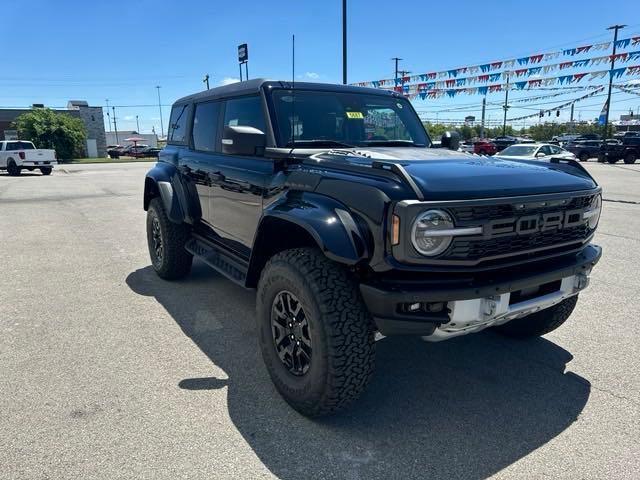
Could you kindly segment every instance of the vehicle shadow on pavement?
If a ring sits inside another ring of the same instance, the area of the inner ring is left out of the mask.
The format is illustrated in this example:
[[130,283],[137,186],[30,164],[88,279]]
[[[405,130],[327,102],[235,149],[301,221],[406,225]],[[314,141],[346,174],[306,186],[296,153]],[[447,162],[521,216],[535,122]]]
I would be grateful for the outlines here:
[[136,294],[155,297],[181,328],[213,363],[227,373],[228,381],[210,377],[177,380],[176,389],[203,390],[228,387],[228,409],[235,426],[263,463],[273,474],[282,479],[317,478],[485,478],[507,467],[558,436],[577,419],[589,398],[590,382],[564,369],[572,357],[570,353],[548,340],[510,341],[492,333],[477,334],[441,343],[429,343],[414,337],[389,337],[377,341],[377,366],[374,378],[365,395],[346,412],[326,419],[310,420],[293,411],[277,394],[262,363],[255,332],[255,293],[243,290],[200,264],[194,264],[192,275],[180,282],[166,282],[158,278],[150,266],[133,272],[125,280]]

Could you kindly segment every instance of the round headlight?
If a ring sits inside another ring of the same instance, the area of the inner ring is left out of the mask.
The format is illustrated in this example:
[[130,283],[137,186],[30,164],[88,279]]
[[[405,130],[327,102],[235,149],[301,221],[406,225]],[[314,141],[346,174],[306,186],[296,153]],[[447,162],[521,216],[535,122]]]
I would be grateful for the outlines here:
[[454,228],[453,221],[449,214],[441,210],[429,210],[420,214],[413,223],[411,239],[413,245],[420,254],[427,256],[435,256],[445,251],[449,246],[452,240],[452,236],[444,234],[442,231]]
[[593,230],[597,227],[599,220],[601,212],[602,206],[602,200],[601,195],[597,195],[594,199],[589,209],[585,214],[588,215],[588,224],[589,228]]

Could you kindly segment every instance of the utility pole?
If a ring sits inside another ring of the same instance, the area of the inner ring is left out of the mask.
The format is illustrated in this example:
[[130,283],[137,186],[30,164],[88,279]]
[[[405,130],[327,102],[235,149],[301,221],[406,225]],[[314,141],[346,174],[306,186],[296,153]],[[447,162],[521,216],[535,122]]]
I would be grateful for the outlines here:
[[510,76],[509,72],[505,72],[506,76],[507,74],[507,79],[505,95],[505,102],[503,106],[504,111],[503,124],[503,136],[507,135],[506,134],[506,127],[507,111],[509,107],[508,102],[508,97],[510,85]]
[[342,0],[342,40],[343,46],[342,44],[343,76],[343,84],[347,85],[347,0]]
[[106,112],[108,118],[108,122],[109,134],[111,131],[111,122],[109,110],[109,99],[105,99],[106,105]]
[[203,80],[203,81],[206,85],[207,90],[209,90],[210,89],[209,84],[209,74],[206,74]]
[[612,51],[610,71],[607,100],[606,101],[605,123],[604,127],[605,129],[604,140],[608,139],[610,135],[609,120],[609,114],[610,110],[612,89],[613,73],[614,68],[615,64],[616,46],[617,41],[618,37],[618,31],[627,25],[623,25],[617,24],[607,28],[607,30],[614,30],[613,51]]
[[164,135],[163,125],[162,112],[160,94],[160,90],[161,86],[156,86],[155,88],[157,89],[158,97],[158,103],[160,116],[161,130],[161,135],[159,136],[163,137]]
[[575,103],[573,103],[571,104],[570,117],[570,124],[572,134],[575,130],[574,119],[574,107]]
[[405,70],[401,70],[398,72],[401,76],[401,86],[404,86],[404,77],[410,73],[411,73],[411,71]]
[[117,144],[119,144],[118,134],[116,120],[115,106],[112,107],[113,113],[113,124],[115,133],[116,143]]
[[480,138],[485,138],[484,132],[485,122],[486,102],[486,93],[482,101],[481,125],[480,136]]
[[137,133],[140,134],[139,121],[138,115],[136,115],[136,121],[137,129]]
[[398,72],[399,74],[398,67],[398,62],[403,59],[398,57],[392,57],[394,58],[390,59],[395,61],[395,67],[394,84],[395,82],[395,81],[398,77]]

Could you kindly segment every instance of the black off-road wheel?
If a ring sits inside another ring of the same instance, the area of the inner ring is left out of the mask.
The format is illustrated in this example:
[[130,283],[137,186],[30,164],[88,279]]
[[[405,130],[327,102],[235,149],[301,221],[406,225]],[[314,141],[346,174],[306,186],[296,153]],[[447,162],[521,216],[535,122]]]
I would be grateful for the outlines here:
[[634,164],[636,161],[636,156],[634,153],[630,152],[626,154],[624,158],[624,163],[627,164]]
[[578,294],[551,307],[518,319],[512,320],[502,325],[494,327],[495,330],[506,336],[516,338],[524,338],[537,337],[548,333],[558,328],[569,318],[575,307],[578,299]]
[[586,152],[582,152],[579,156],[580,163],[581,162],[587,162],[590,157],[590,155]]
[[277,390],[294,409],[306,416],[315,417],[334,413],[346,407],[360,396],[369,382],[373,372],[375,353],[374,331],[369,313],[362,301],[357,285],[343,267],[329,260],[320,251],[310,248],[285,250],[271,258],[263,270],[257,291],[257,321],[259,342],[266,367]]
[[21,168],[17,166],[14,160],[9,160],[8,164],[7,165],[7,171],[10,176],[19,176],[21,172]]
[[47,176],[45,175],[50,175],[52,172],[52,167],[42,167],[44,168],[40,168],[41,174]]
[[190,229],[188,225],[174,223],[169,220],[160,197],[155,197],[150,202],[147,214],[147,233],[149,252],[153,268],[160,277],[167,280],[174,280],[182,278],[189,273],[192,265],[193,256],[184,247],[190,236]]

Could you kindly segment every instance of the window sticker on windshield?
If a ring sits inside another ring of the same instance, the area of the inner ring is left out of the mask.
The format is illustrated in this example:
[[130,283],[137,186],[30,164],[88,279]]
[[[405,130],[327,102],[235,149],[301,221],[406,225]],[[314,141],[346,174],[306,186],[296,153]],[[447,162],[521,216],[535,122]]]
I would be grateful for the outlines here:
[[364,117],[362,112],[345,112],[348,119],[363,119]]

